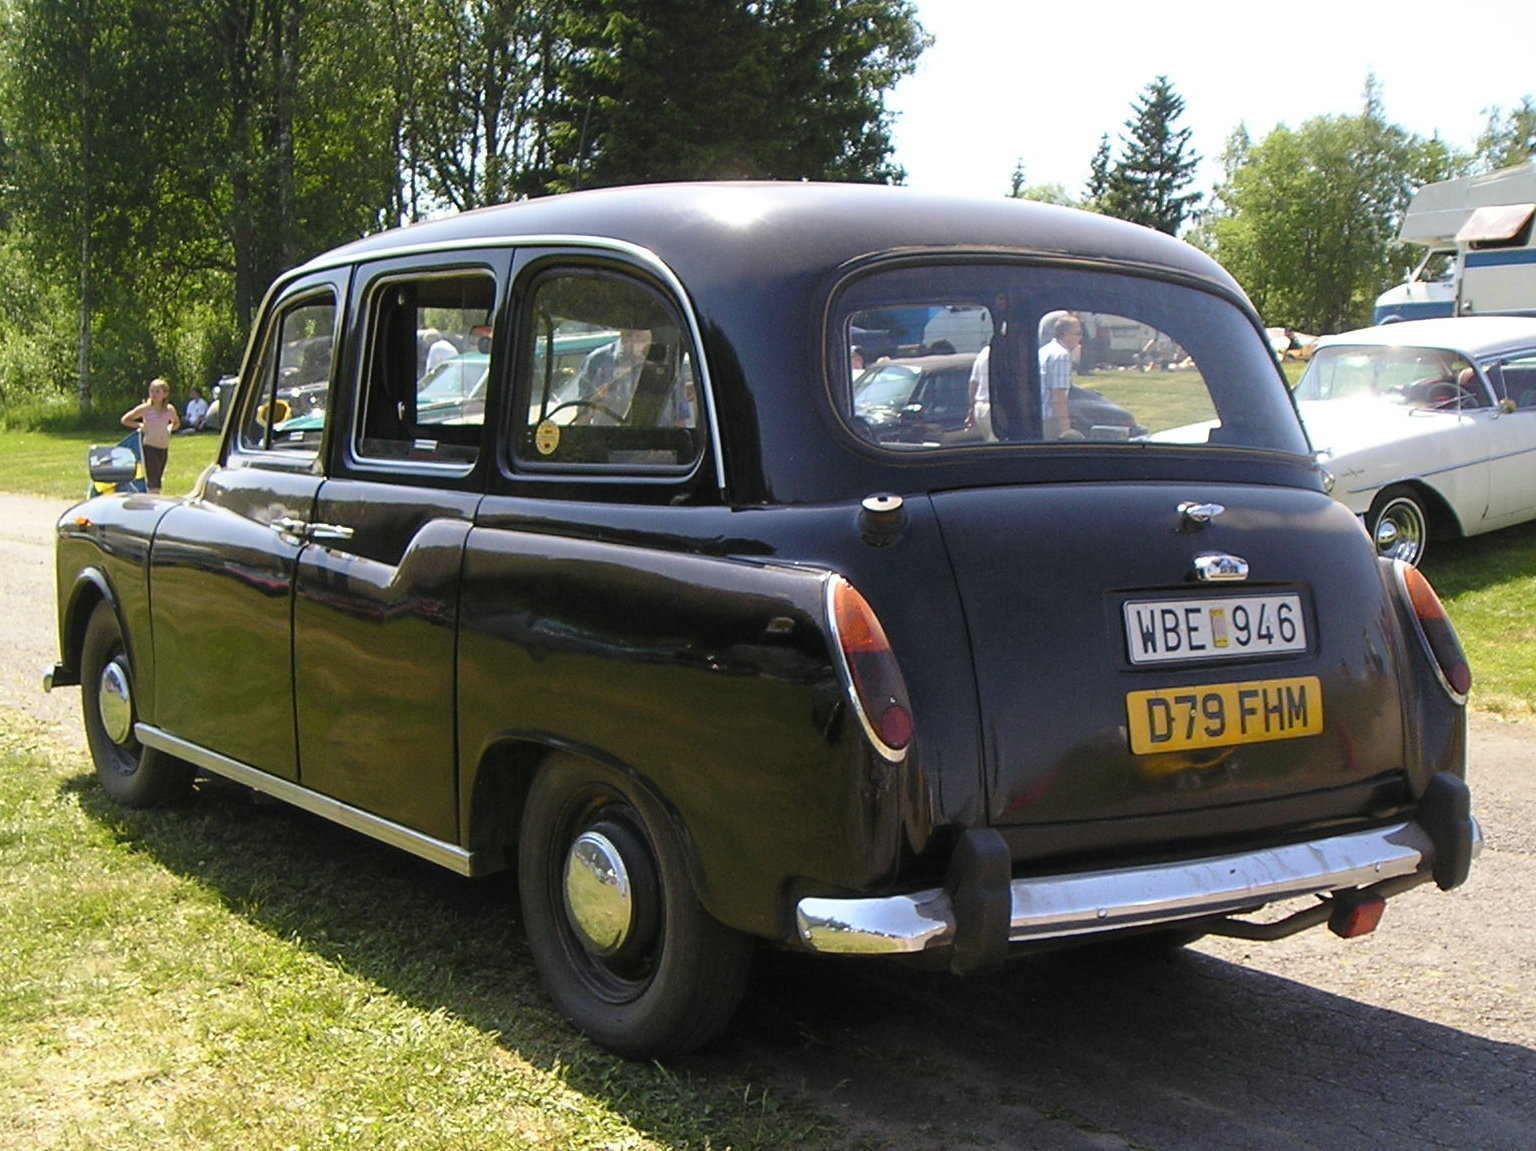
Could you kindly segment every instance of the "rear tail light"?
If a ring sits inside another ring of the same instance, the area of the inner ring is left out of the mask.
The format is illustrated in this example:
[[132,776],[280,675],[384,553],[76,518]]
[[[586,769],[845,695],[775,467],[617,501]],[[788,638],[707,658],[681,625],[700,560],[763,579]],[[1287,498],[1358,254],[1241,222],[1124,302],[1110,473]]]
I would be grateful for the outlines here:
[[1411,606],[1419,626],[1420,634],[1436,665],[1447,688],[1458,698],[1465,698],[1472,684],[1471,672],[1457,634],[1440,600],[1427,579],[1419,570],[1401,561],[1395,561],[1394,568],[1400,587]]
[[840,651],[843,682],[865,733],[882,756],[893,763],[903,758],[913,736],[913,723],[905,683],[883,628],[864,597],[842,577],[833,575],[827,582],[827,614]]

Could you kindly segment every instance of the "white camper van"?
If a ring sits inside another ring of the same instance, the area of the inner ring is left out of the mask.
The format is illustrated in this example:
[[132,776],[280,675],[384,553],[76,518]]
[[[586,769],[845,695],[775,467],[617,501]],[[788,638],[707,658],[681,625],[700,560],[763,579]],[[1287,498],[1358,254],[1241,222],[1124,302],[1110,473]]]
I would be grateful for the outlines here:
[[1536,248],[1533,244],[1532,216],[1536,211],[1536,161],[1493,172],[1425,185],[1413,195],[1397,241],[1424,246],[1426,254],[1408,280],[1377,297],[1373,323],[1454,315],[1498,313],[1536,315]]

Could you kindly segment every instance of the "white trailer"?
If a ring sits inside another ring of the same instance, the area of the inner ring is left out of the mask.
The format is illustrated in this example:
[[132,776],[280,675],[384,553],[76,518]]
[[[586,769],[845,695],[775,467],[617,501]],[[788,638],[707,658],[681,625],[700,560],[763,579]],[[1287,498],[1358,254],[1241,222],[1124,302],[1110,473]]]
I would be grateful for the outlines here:
[[1450,315],[1498,313],[1536,315],[1536,247],[1533,243],[1532,217],[1536,212],[1536,160],[1497,171],[1424,185],[1413,196],[1397,238],[1399,242],[1424,246],[1425,255],[1409,279],[1377,297],[1374,323]]

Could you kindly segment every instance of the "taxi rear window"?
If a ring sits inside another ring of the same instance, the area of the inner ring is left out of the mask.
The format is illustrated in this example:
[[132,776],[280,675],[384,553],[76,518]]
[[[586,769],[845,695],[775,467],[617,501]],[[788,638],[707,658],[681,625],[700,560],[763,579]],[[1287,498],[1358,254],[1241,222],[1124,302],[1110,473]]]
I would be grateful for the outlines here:
[[898,453],[1020,445],[1084,443],[1243,446],[1304,454],[1306,442],[1272,357],[1240,309],[1210,292],[1135,275],[1057,268],[977,263],[915,266],[873,273],[849,285],[838,298],[832,330],[829,372],[842,418],[858,436]]

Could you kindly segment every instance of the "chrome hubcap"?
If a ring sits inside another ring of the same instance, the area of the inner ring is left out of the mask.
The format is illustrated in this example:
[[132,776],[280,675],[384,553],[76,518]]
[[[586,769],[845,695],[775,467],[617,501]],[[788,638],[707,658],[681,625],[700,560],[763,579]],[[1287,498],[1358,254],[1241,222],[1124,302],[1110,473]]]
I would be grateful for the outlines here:
[[569,920],[588,950],[601,957],[616,954],[629,938],[634,922],[634,893],[629,870],[619,849],[606,835],[596,831],[586,831],[573,842],[567,857],[564,878],[564,896]]
[[132,732],[133,718],[133,701],[127,670],[121,659],[113,659],[103,668],[98,686],[98,708],[103,728],[110,739],[118,745],[126,744]]
[[1413,564],[1417,563],[1424,550],[1425,524],[1417,509],[1406,503],[1395,502],[1385,509],[1377,523],[1375,531],[1375,542],[1379,555]]

